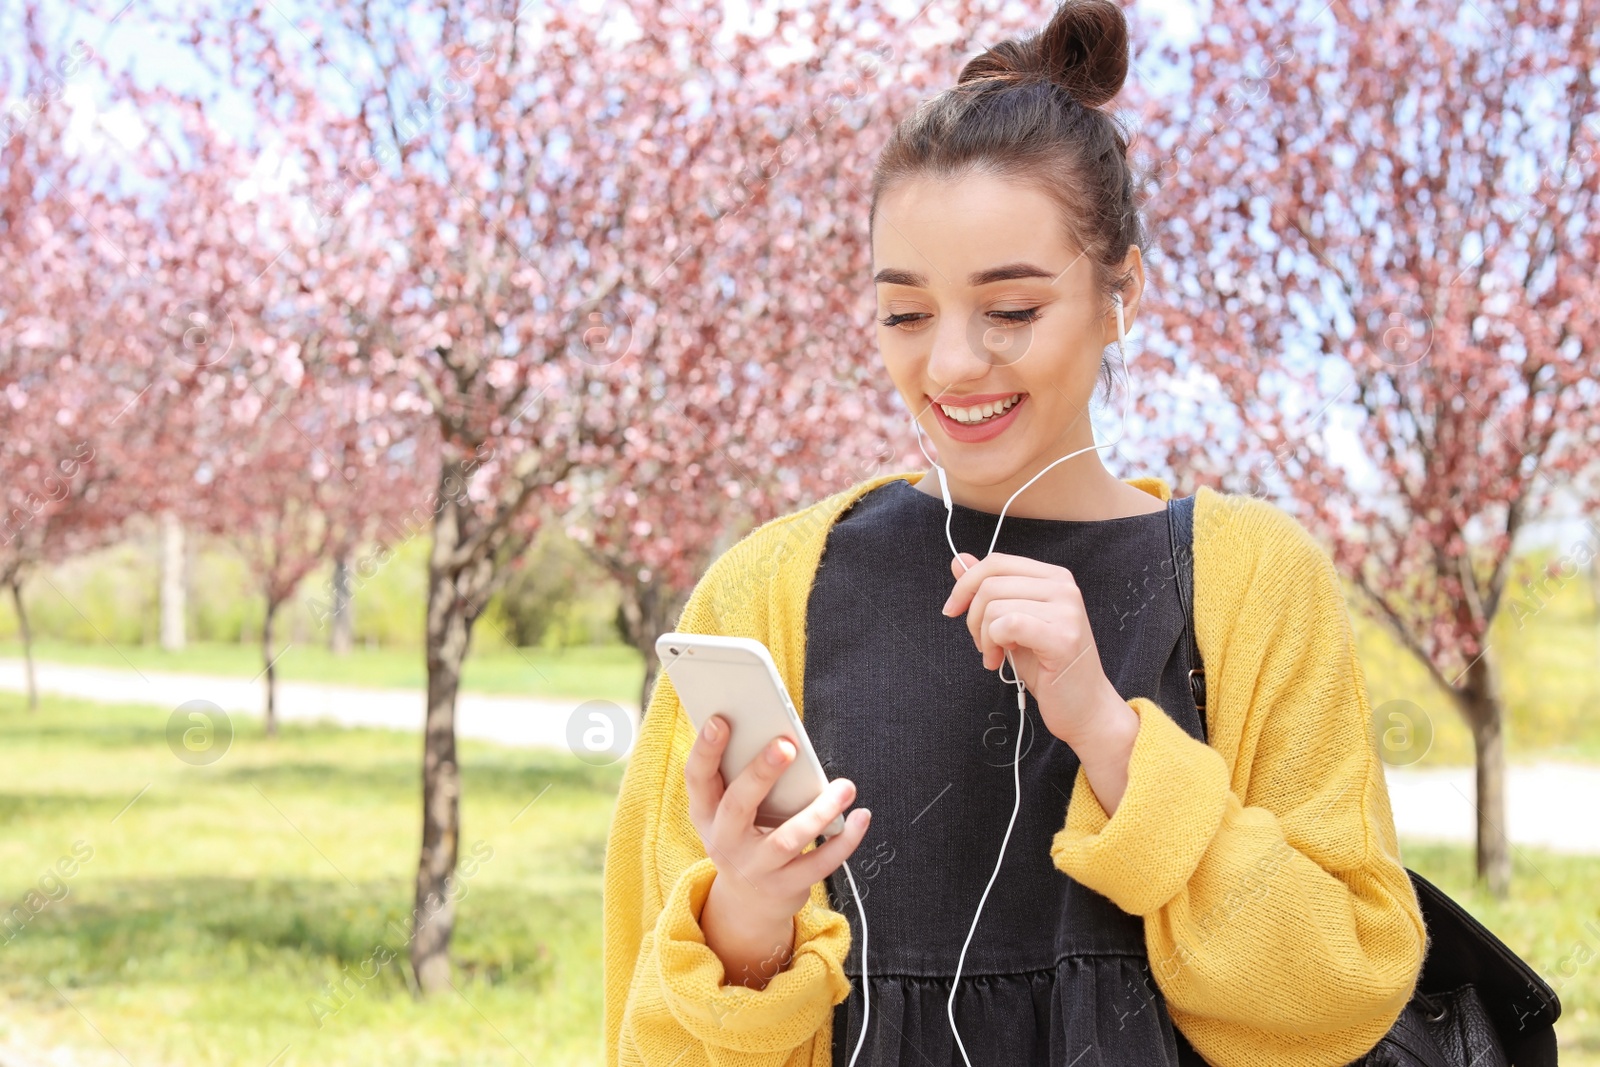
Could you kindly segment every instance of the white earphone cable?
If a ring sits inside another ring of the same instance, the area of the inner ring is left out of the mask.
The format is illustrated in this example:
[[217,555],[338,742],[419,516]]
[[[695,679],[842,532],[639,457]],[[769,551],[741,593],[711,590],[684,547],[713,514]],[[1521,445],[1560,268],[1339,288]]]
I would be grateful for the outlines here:
[[870,996],[867,987],[867,958],[868,936],[867,926],[860,895],[847,861],[843,865],[856,905],[862,928],[862,985],[864,1005],[862,1024],[857,1043],[849,1061],[850,1067],[853,1067],[863,1047],[870,1018]]

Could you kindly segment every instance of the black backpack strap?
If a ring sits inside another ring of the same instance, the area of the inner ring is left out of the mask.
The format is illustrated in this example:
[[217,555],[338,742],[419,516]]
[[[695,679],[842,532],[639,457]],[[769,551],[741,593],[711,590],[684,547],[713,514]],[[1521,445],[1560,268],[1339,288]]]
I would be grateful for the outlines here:
[[1194,495],[1173,498],[1168,501],[1169,534],[1175,571],[1177,591],[1184,616],[1184,641],[1188,657],[1191,694],[1200,717],[1203,740],[1206,735],[1206,696],[1204,667],[1194,634],[1193,593],[1193,519]]

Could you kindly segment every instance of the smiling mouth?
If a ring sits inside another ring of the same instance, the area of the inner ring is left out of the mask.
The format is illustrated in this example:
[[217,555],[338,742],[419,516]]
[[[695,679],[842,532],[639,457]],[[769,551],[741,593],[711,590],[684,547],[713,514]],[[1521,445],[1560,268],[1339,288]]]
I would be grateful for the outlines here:
[[937,405],[945,415],[955,422],[965,425],[978,425],[1001,417],[1019,402],[1025,394],[1019,392],[1004,399],[970,407],[961,407],[945,404]]

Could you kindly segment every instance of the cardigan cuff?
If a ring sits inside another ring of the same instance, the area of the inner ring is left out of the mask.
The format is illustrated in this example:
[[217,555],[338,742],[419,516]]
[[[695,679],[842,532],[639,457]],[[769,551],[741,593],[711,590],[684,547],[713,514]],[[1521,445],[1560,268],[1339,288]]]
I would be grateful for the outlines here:
[[1113,816],[1107,817],[1080,763],[1068,808],[1065,825],[1052,839],[1051,854],[1055,866],[1078,882],[1102,894],[1130,914],[1144,916],[1158,911],[1186,886],[1222,823],[1230,788],[1226,764],[1221,754],[1185,731],[1153,701],[1138,696],[1127,703],[1139,714],[1140,723],[1130,757],[1127,788]]
[[706,856],[683,870],[656,921],[660,981],[664,1000],[679,1022],[698,1042],[746,1053],[780,1052],[796,1048],[815,1035],[831,1015],[833,1006],[847,998],[850,986],[841,966],[851,941],[848,922],[841,913],[816,905],[815,886],[813,900],[795,916],[795,947],[791,958],[760,991],[744,984],[723,985],[727,978],[722,961],[708,946],[698,920],[717,871],[714,862]]

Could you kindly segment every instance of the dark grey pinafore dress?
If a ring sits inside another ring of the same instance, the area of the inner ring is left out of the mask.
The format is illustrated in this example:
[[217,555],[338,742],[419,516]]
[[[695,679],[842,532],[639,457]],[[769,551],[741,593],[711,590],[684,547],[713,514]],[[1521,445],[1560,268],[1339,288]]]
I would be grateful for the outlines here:
[[[865,493],[830,529],[808,603],[803,720],[829,778],[848,777],[859,787],[856,804],[873,810],[872,826],[850,861],[868,921],[870,1021],[857,1067],[965,1067],[948,1022],[947,1001],[963,944],[997,858],[1014,802],[1013,768],[1019,718],[1015,687],[984,667],[963,615],[948,619],[939,612],[953,585],[943,502],[896,478]],[[1001,867],[962,966],[954,1013],[972,1067],[1155,1067],[1204,1063],[1172,1023],[1148,960],[1142,921],[1066,875],[1051,862],[1050,843],[1063,824],[1079,761],[1073,750],[1046,730],[1030,692],[1021,739],[1021,803]],[[1167,515],[1161,512],[1089,522],[1006,517],[994,550],[1068,567],[1080,587],[1106,676],[1123,697],[1149,696],[1192,736],[1203,737],[1187,683],[1180,604],[1174,585]],[[860,918],[842,867],[827,879],[831,905],[848,917],[854,939],[844,966],[853,990],[833,1015],[833,1065],[847,1067],[863,1022]],[[981,558],[987,551],[999,516],[957,505],[950,526],[957,549]]]

